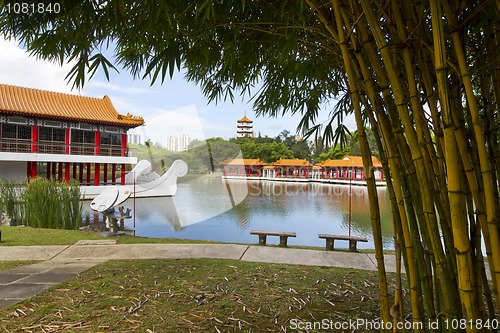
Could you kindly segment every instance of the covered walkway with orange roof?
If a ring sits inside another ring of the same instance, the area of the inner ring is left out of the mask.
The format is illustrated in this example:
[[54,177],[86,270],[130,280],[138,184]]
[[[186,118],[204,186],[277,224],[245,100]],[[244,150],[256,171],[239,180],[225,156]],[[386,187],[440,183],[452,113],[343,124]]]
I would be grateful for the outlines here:
[[[346,155],[342,159],[336,160],[330,159],[315,165],[304,159],[280,159],[270,164],[270,165],[259,159],[244,159],[240,158],[232,159],[228,159],[220,163],[223,167],[223,178],[230,179],[266,180],[273,181],[306,182],[335,183],[336,184],[366,185],[364,169],[361,156],[354,156]],[[385,186],[385,177],[381,162],[376,157],[372,157],[373,171],[377,186]]]
[[[365,181],[365,172],[361,156],[355,156],[345,155],[342,159],[336,160],[329,159],[323,162],[316,164],[315,168],[313,172],[312,178],[316,180],[333,180],[337,181],[341,180],[346,181]],[[372,157],[372,164],[374,175],[376,181],[384,181],[384,173],[381,162],[376,157]]]
[[228,176],[236,176],[243,177],[241,176],[252,177],[262,177],[262,169],[267,164],[259,159],[249,159],[237,158],[233,159],[229,158],[220,163],[223,167],[223,175],[227,177]]

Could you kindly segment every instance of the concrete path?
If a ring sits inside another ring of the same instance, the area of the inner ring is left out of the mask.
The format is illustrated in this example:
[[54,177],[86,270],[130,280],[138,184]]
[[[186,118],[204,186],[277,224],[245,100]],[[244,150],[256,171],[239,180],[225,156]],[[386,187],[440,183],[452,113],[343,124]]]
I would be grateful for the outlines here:
[[[285,248],[230,244],[115,244],[115,240],[99,240],[95,241],[82,241],[70,246],[36,246],[14,247],[4,246],[0,247],[0,261],[17,260],[41,260],[41,262],[0,272],[0,310],[29,298],[57,284],[98,264],[111,259],[174,259],[197,258],[211,258],[273,263],[348,268],[374,271],[377,269],[374,255],[370,254]],[[387,256],[386,261],[386,271],[395,271],[394,256]]]

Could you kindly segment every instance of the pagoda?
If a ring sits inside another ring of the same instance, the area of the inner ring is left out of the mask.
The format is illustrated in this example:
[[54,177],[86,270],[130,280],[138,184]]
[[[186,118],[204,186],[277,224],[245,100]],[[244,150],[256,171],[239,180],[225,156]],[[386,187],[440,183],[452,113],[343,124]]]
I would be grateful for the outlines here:
[[253,121],[247,117],[246,118],[246,113],[245,111],[244,117],[239,120],[237,120],[237,138],[254,137],[253,126]]

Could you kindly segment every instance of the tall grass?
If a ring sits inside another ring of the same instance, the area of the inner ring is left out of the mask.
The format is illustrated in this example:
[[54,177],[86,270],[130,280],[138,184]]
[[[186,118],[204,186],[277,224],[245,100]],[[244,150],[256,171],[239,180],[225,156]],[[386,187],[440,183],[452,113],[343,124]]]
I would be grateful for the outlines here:
[[28,180],[23,184],[17,184],[10,182],[0,182],[0,202],[5,201],[7,205],[13,205],[13,212],[18,215],[11,215],[7,209],[6,212],[11,216],[16,216],[17,224],[21,224],[33,227],[42,228],[69,229],[77,229],[81,226],[82,218],[82,205],[80,198],[79,186],[77,182],[64,183],[46,179],[41,177]]
[[19,184],[14,181],[4,180],[6,179],[0,179],[0,210],[4,211],[5,213],[15,221],[22,221],[22,211],[19,204],[20,197],[19,192]]

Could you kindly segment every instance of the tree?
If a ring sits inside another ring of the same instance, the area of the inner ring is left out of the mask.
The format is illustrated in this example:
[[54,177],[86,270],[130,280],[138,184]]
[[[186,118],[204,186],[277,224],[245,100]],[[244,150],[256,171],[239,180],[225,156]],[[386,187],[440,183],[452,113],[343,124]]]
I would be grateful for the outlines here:
[[276,161],[281,158],[285,159],[289,159],[294,158],[293,152],[290,150],[288,148],[284,143],[280,142],[271,142],[269,143],[263,143],[258,146],[258,157],[263,161],[267,163],[271,163]]
[[284,143],[292,153],[294,158],[302,159],[306,159],[311,160],[311,150],[308,143],[305,139],[297,140],[297,136],[290,135],[291,132],[288,130],[284,130],[276,137],[276,141]]
[[[5,35],[18,37],[34,55],[57,61],[73,59],[77,62],[69,77],[80,87],[99,66],[106,72],[114,66],[122,66],[135,75],[154,81],[165,78],[184,65],[187,79],[200,84],[205,94],[213,100],[224,98],[233,99],[235,93],[252,94],[257,115],[278,116],[286,112],[302,114],[300,129],[310,135],[321,129],[326,140],[337,139],[345,144],[346,134],[343,119],[346,114],[355,114],[360,151],[366,172],[380,289],[381,321],[405,319],[402,290],[397,287],[393,300],[389,299],[384,263],[377,193],[371,171],[371,153],[366,126],[371,128],[387,177],[387,187],[392,203],[397,261],[405,263],[411,301],[412,321],[419,322],[440,320],[440,330],[445,330],[444,321],[463,319],[468,332],[477,331],[476,320],[494,319],[500,307],[500,234],[498,229],[500,209],[498,186],[500,175],[499,131],[500,87],[498,36],[500,18],[498,1],[488,0],[371,1],[367,0],[241,1],[207,1],[203,0],[156,2],[89,1],[79,2],[61,0],[61,13],[28,13],[24,15],[9,15],[4,9],[0,15],[0,31]],[[321,103],[334,100],[338,101],[325,125],[316,123]],[[485,245],[495,297],[490,296],[483,260],[482,241]],[[109,42],[114,42],[116,59],[112,64],[100,51]],[[259,92],[251,90],[257,82],[261,82]]]
[[[358,135],[358,131],[353,131],[350,135],[350,137],[347,149],[351,155],[360,156],[361,154],[361,150]],[[366,138],[372,155],[378,158],[380,157],[375,136],[369,128],[365,128]]]
[[335,146],[331,148],[326,152],[319,154],[318,158],[317,159],[318,162],[322,162],[328,159],[340,159],[346,155],[351,154],[352,154],[348,148],[341,148],[340,145],[335,145]]

